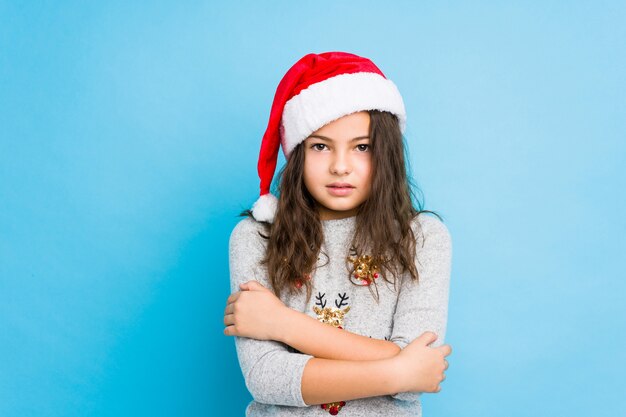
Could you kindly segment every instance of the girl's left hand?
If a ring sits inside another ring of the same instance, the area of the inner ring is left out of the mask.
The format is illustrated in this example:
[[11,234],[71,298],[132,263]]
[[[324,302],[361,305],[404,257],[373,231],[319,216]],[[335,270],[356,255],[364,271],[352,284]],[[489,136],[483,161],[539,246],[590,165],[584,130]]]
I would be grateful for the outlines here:
[[224,314],[224,335],[246,337],[259,340],[278,340],[278,333],[281,327],[280,320],[284,315],[286,307],[283,302],[268,289],[257,281],[253,280],[240,284],[241,291],[235,292],[228,297],[227,304]]

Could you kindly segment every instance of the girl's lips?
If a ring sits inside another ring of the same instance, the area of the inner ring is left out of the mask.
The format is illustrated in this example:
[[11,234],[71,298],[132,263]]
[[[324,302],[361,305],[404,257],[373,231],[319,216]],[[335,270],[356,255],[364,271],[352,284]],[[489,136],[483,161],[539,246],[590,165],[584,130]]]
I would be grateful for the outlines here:
[[345,196],[349,195],[353,192],[354,188],[355,187],[349,186],[342,187],[332,186],[327,186],[328,191],[330,195],[337,196]]

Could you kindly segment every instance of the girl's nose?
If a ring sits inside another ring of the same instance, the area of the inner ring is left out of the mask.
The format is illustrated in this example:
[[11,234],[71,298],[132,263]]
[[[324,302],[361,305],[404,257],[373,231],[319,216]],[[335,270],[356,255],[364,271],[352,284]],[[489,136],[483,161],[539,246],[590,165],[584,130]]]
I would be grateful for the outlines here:
[[331,163],[330,168],[331,173],[337,175],[341,175],[349,173],[351,169],[351,164],[348,156],[345,153],[337,152]]

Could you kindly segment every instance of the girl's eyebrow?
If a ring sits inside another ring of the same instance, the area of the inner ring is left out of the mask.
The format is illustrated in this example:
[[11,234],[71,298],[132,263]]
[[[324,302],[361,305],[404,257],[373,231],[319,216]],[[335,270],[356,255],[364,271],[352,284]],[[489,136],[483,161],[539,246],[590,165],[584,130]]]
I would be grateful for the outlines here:
[[[324,136],[318,135],[311,135],[306,139],[311,138],[316,138],[324,140],[333,142],[333,139]],[[350,142],[351,142],[364,139],[369,139],[369,136],[367,135],[363,136],[356,137],[350,140]]]

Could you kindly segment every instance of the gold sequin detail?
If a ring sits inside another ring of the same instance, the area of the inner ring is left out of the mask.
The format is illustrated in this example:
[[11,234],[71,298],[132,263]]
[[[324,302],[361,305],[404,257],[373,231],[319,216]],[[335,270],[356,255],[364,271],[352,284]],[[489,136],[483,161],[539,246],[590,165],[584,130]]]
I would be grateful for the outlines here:
[[354,272],[353,273],[355,278],[360,280],[363,285],[370,285],[373,281],[379,277],[380,272],[380,268],[378,264],[378,258],[373,257],[369,255],[363,255],[355,257],[347,257],[348,261],[353,263]]
[[351,306],[348,306],[344,309],[338,309],[334,307],[329,307],[321,308],[317,306],[313,306],[313,309],[317,316],[317,319],[321,322],[336,327],[342,328],[345,314],[349,312]]

